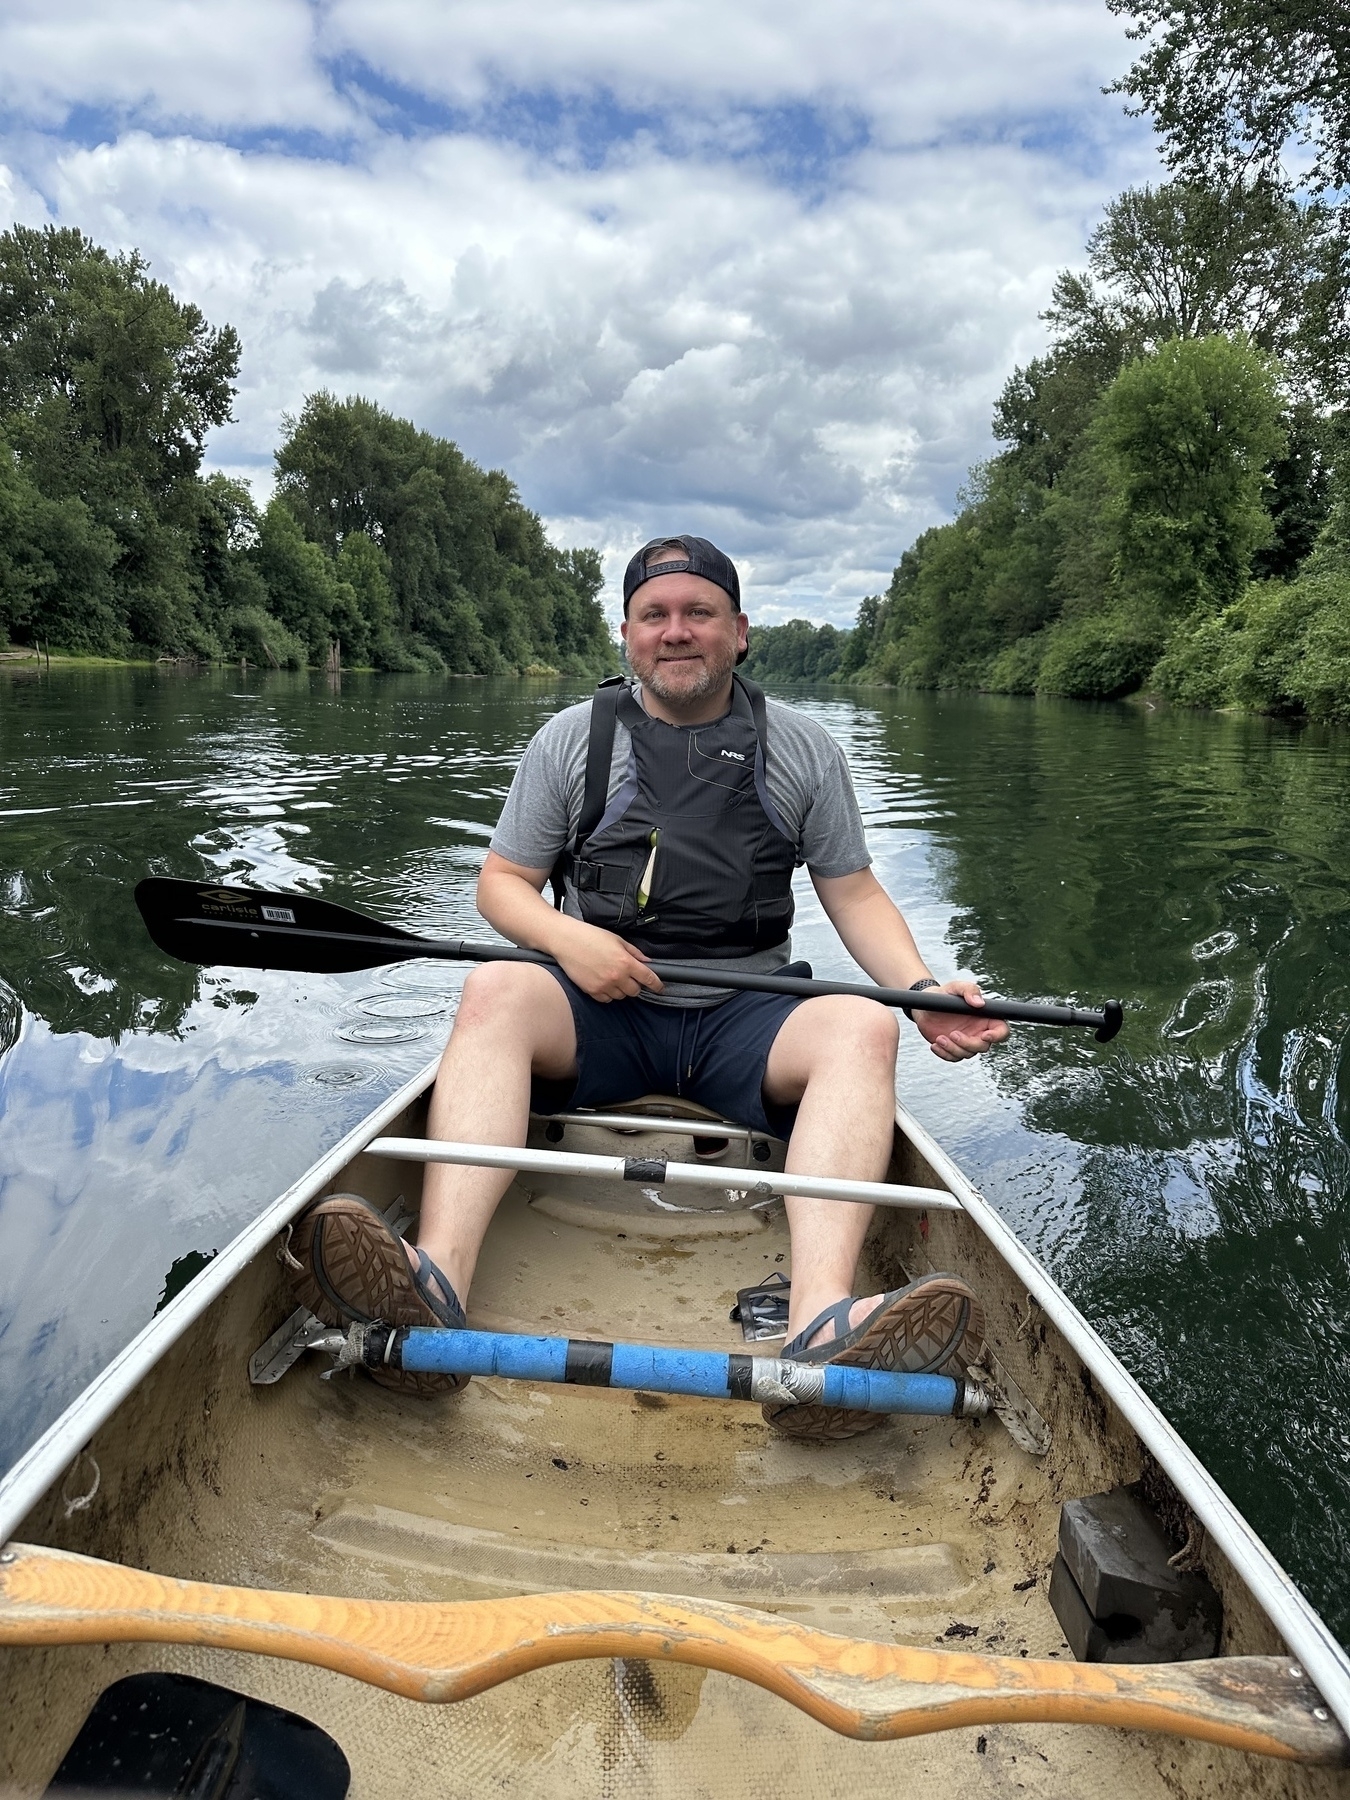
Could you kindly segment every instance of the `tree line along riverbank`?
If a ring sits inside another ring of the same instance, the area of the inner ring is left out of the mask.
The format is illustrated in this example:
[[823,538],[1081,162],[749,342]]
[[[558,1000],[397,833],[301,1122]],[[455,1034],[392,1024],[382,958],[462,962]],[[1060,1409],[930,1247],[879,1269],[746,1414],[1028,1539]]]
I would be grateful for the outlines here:
[[595,550],[558,550],[502,471],[482,471],[454,446],[363,399],[313,393],[284,428],[272,501],[260,510],[246,484],[201,471],[206,434],[230,418],[240,355],[240,340],[152,279],[139,254],[111,254],[72,229],[18,227],[0,235],[0,643],[89,656],[247,660],[264,668],[344,663],[394,671],[609,673],[618,659],[598,601],[603,571]]
[[1153,122],[1168,180],[1118,195],[1087,242],[1087,269],[1060,274],[1045,313],[1049,350],[1012,374],[993,408],[994,456],[971,471],[954,520],[921,534],[897,565],[886,592],[864,599],[851,631],[799,621],[758,633],[751,667],[766,676],[1110,698],[1145,688],[1179,702],[1350,722],[1350,78],[1341,16],[1333,11],[1188,0],[1107,0],[1139,49],[1133,66],[1111,89]]
[[1246,336],[1212,333],[1141,349],[1105,380],[1076,365],[1075,345],[1016,372],[1000,399],[994,426],[1009,448],[972,471],[955,520],[923,533],[903,556],[885,593],[864,599],[852,630],[795,621],[757,631],[748,670],[764,679],[813,680],[1105,699],[1147,689],[1178,703],[1350,722],[1350,510],[1343,484],[1349,469],[1342,418],[1290,400],[1277,360]]
[[1010,377],[994,407],[993,434],[1004,448],[970,472],[955,519],[922,533],[902,557],[885,593],[864,599],[851,631],[796,621],[758,633],[751,668],[762,676],[1111,699],[1144,688],[1179,703],[1350,721],[1350,435],[1343,403],[1347,374],[1350,242],[1329,208],[1297,202],[1269,185],[1241,182],[1222,191],[1181,180],[1120,195],[1088,243],[1088,271],[1060,275],[1048,310],[1052,347]]

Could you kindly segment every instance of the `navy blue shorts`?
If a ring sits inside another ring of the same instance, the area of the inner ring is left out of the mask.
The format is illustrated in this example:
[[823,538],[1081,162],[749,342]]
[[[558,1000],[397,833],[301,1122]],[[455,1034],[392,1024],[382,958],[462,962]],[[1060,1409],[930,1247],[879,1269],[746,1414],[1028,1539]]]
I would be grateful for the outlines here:
[[577,1038],[578,1074],[575,1082],[535,1079],[532,1085],[531,1110],[540,1113],[607,1107],[653,1094],[689,1099],[747,1127],[787,1139],[796,1117],[797,1106],[776,1106],[764,1100],[762,1083],[769,1052],[780,1028],[802,999],[786,995],[740,992],[714,1007],[672,1007],[630,998],[603,1003],[589,997],[559,970],[549,969],[571,1004]]

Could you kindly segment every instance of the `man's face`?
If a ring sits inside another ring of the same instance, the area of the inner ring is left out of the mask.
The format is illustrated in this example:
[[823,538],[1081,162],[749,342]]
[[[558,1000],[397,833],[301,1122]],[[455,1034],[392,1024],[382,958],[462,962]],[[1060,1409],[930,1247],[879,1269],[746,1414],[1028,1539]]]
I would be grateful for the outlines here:
[[621,630],[632,671],[659,699],[674,704],[702,699],[725,683],[747,641],[748,621],[722,588],[700,576],[675,572],[646,581],[634,594]]

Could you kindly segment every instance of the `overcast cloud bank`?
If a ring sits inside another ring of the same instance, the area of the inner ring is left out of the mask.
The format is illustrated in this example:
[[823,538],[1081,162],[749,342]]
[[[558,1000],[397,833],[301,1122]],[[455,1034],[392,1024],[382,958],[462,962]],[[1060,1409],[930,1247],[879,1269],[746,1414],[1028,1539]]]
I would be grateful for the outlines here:
[[614,586],[627,553],[654,530],[695,530],[717,538],[741,561],[751,609],[765,621],[801,615],[847,623],[920,530],[948,515],[967,465],[989,451],[990,405],[1007,372],[1045,342],[1037,313],[1109,197],[1156,168],[1149,132],[1099,91],[1128,61],[1128,45],[1099,0],[992,0],[715,6],[710,0],[587,0],[570,5],[290,0],[143,0],[132,18],[87,0],[22,1],[0,20],[0,210],[6,221],[72,223],[109,246],[141,248],[174,290],[240,330],[246,347],[236,423],[211,439],[211,460],[266,490],[281,418],[317,386],[365,394],[510,473],[561,544],[599,544]]

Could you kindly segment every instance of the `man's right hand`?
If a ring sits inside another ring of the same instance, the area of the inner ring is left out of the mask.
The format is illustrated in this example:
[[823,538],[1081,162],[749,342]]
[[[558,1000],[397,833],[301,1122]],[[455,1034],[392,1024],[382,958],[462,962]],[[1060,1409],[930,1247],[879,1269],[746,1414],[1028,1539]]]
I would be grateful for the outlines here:
[[569,978],[592,999],[603,1002],[636,996],[642,988],[658,993],[663,986],[640,953],[615,933],[568,918],[566,934],[550,950]]
[[662,985],[641,954],[616,934],[555,911],[541,896],[550,871],[512,863],[490,850],[478,883],[477,900],[480,913],[500,934],[525,947],[542,950],[556,960],[571,980],[591,998],[603,1002],[632,997],[644,989],[659,993]]

